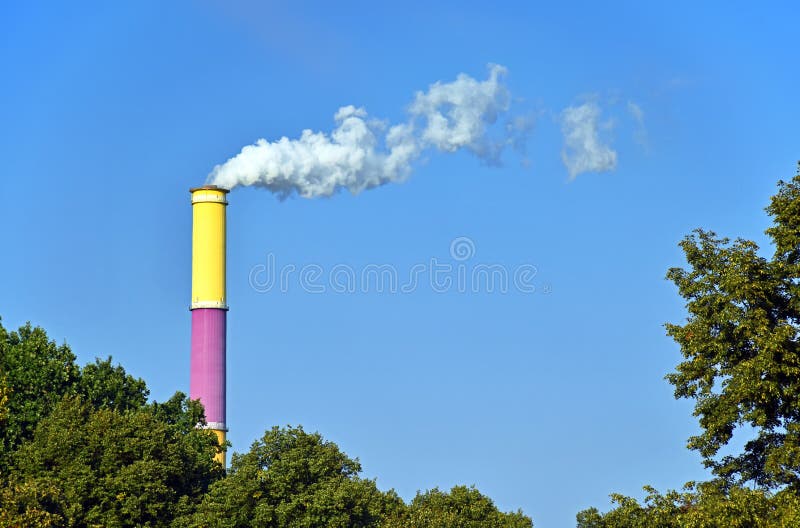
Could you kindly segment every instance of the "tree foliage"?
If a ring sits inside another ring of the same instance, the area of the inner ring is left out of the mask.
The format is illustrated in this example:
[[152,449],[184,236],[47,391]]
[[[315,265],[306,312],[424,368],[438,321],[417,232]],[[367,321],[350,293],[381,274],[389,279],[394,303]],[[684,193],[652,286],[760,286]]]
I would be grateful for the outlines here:
[[[698,451],[716,475],[737,482],[751,482],[766,488],[800,484],[800,351],[798,340],[800,316],[800,172],[790,183],[779,181],[779,189],[767,209],[774,222],[767,234],[776,248],[771,259],[760,256],[758,247],[753,241],[738,239],[732,242],[709,231],[698,230],[681,242],[689,269],[672,268],[667,275],[677,286],[689,313],[685,324],[666,324],[667,332],[680,346],[684,359],[667,378],[674,387],[676,398],[693,398],[702,433],[689,439],[689,447]],[[739,454],[718,456],[720,449],[730,441],[736,429],[747,425],[756,432]]]
[[15,477],[11,477],[10,482],[5,482],[0,488],[0,527],[56,528],[65,525],[65,517],[59,506],[61,490],[57,483],[46,479],[20,481]]
[[30,438],[37,423],[50,412],[62,396],[74,388],[79,378],[80,371],[75,362],[75,357],[66,345],[58,345],[49,339],[43,329],[26,324],[17,331],[7,332],[0,324],[0,375],[4,380],[7,391],[7,415],[5,427],[0,430],[0,475],[5,468],[8,455],[22,443],[26,438]]
[[98,409],[105,408],[123,411],[141,408],[146,404],[149,392],[144,381],[128,375],[122,366],[112,364],[112,358],[110,357],[105,360],[98,359],[82,368],[76,392],[81,395],[86,402]]
[[[774,223],[765,232],[774,248],[771,258],[763,257],[757,244],[749,240],[718,237],[714,232],[698,229],[681,242],[689,268],[671,268],[666,277],[675,283],[689,313],[684,324],[666,324],[667,333],[679,344],[684,359],[667,378],[675,389],[675,397],[695,400],[694,416],[698,417],[701,433],[689,439],[688,448],[698,451],[717,479],[663,494],[649,487],[643,503],[621,495],[611,495],[616,507],[603,515],[593,507],[577,514],[578,528],[699,527],[779,527],[800,526],[800,316],[800,163],[797,174],[791,182],[778,181],[778,191],[766,209]],[[751,435],[740,450],[720,455],[739,429]]]
[[791,490],[785,490],[774,495],[764,490],[735,486],[731,487],[719,480],[699,484],[689,483],[682,492],[672,491],[663,494],[650,487],[645,488],[647,495],[642,504],[632,498],[616,494],[612,495],[612,501],[617,506],[606,514],[602,514],[594,507],[579,513],[577,519],[577,528],[739,528],[782,528],[800,526],[800,497]]
[[199,412],[181,395],[176,395],[183,401],[182,412],[189,415],[190,427],[167,423],[159,419],[151,406],[122,412],[111,408],[95,408],[78,396],[67,396],[39,423],[31,440],[23,444],[12,456],[12,479],[0,495],[3,500],[0,510],[8,518],[29,526],[32,519],[42,519],[53,526],[168,526],[173,518],[192,510],[213,481],[222,476],[222,468],[212,460],[218,446],[213,433],[194,427]]
[[258,441],[254,442],[248,453],[233,456],[228,477],[213,484],[195,514],[183,519],[177,526],[201,526],[230,528],[251,527],[311,528],[323,526],[333,528],[377,527],[383,515],[402,507],[402,502],[393,492],[385,493],[377,489],[374,481],[359,478],[361,467],[358,461],[348,457],[333,443],[325,440],[317,433],[307,433],[300,427],[273,427]]
[[7,426],[9,411],[8,405],[10,390],[7,383],[6,378],[1,372],[0,374],[0,428],[5,429]]
[[50,339],[41,327],[33,327],[28,323],[16,331],[8,332],[0,323],[0,421],[5,421],[0,429],[0,475],[7,471],[8,456],[27,439],[31,438],[36,425],[49,414],[64,395],[79,395],[96,408],[109,408],[119,410],[138,409],[146,403],[149,392],[144,381],[130,376],[120,365],[114,366],[110,357],[105,360],[97,360],[81,369],[76,363],[76,358],[67,344],[58,345]]
[[532,528],[533,524],[530,518],[524,515],[521,511],[506,513],[500,511],[489,498],[483,495],[475,487],[456,486],[448,493],[435,489],[422,493],[418,493],[407,508],[399,510],[381,526],[387,528]]
[[148,390],[143,380],[132,377],[109,357],[79,368],[69,347],[49,340],[43,329],[27,324],[15,332],[8,332],[0,325],[0,508],[0,526],[167,526],[173,518],[193,510],[211,483],[222,476],[224,470],[212,460],[218,448],[216,436],[195,427],[204,422],[202,406],[178,393],[166,402],[147,404]]
[[178,521],[175,526],[234,528],[253,527],[276,528],[310,528],[314,527],[347,528],[371,527],[392,528],[532,528],[532,521],[521,512],[505,513],[499,511],[491,500],[474,488],[462,486],[454,487],[449,494],[436,489],[419,493],[408,506],[392,491],[382,492],[376,486],[374,481],[360,478],[361,467],[358,461],[350,458],[333,443],[325,440],[317,433],[307,433],[300,427],[273,427],[243,455],[234,455],[228,476],[214,484],[195,513]]
[[436,489],[420,494],[407,506],[394,491],[380,491],[374,481],[360,477],[361,465],[316,433],[307,433],[300,427],[272,428],[244,454],[234,454],[228,475],[213,458],[220,448],[214,434],[197,426],[205,423],[202,406],[179,392],[167,401],[147,403],[148,390],[143,380],[134,378],[108,358],[79,368],[69,347],[49,340],[43,329],[27,324],[14,333],[0,329],[0,527],[173,527],[378,528],[416,527],[421,528],[531,528],[532,522],[520,512],[504,514],[474,488],[456,487],[447,494]]

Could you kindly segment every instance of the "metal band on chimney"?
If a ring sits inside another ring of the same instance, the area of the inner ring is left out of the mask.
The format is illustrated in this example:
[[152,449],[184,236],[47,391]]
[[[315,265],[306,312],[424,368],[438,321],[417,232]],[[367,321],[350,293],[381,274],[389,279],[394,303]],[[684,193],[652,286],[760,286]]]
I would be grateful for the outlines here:
[[219,309],[227,311],[229,309],[228,305],[222,302],[216,301],[197,301],[190,304],[190,310],[209,308],[215,309]]
[[225,431],[227,432],[228,430],[225,423],[221,422],[207,422],[207,423],[204,428],[207,429],[217,430],[221,431]]
[[227,205],[228,203],[224,194],[229,192],[228,190],[211,186],[207,186],[190,190],[192,193],[192,204],[201,203],[219,203]]

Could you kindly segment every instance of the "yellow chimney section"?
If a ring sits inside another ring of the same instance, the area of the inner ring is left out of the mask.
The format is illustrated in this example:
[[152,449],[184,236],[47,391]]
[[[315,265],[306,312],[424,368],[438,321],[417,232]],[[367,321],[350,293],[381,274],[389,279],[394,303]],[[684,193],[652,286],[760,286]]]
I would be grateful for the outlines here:
[[191,190],[193,209],[192,282],[191,308],[216,308],[227,309],[226,298],[226,236],[226,219],[225,208],[228,204],[226,197],[228,190],[211,186],[206,186]]

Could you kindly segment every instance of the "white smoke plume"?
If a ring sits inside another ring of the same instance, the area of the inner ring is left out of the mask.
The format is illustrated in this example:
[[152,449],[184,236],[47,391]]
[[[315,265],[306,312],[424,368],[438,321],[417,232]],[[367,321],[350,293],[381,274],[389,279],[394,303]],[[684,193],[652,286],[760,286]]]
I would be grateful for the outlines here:
[[[239,186],[261,186],[283,197],[295,194],[307,198],[330,196],[342,188],[355,193],[391,182],[403,181],[410,174],[412,164],[428,148],[450,153],[464,148],[488,162],[496,162],[505,146],[520,141],[510,135],[496,140],[490,139],[488,130],[510,107],[510,95],[502,80],[507,70],[502,66],[489,64],[489,77],[482,82],[462,73],[453,82],[432,84],[426,92],[418,92],[408,108],[408,121],[391,126],[374,119],[369,119],[365,109],[349,106],[341,107],[335,115],[336,128],[329,134],[304,130],[298,139],[283,137],[276,141],[260,139],[223,164],[216,166],[208,177],[209,183],[230,189]],[[519,127],[506,127],[507,132]]]
[[601,126],[599,122],[600,112],[599,106],[591,101],[578,106],[567,107],[561,114],[561,122],[565,145],[562,151],[562,159],[572,179],[585,172],[597,172],[610,171],[616,169],[617,153],[607,145],[602,142],[599,132]]
[[645,125],[645,115],[643,109],[637,104],[628,100],[627,107],[628,112],[635,122],[636,126],[634,133],[634,140],[646,149],[648,145],[648,138],[647,129]]

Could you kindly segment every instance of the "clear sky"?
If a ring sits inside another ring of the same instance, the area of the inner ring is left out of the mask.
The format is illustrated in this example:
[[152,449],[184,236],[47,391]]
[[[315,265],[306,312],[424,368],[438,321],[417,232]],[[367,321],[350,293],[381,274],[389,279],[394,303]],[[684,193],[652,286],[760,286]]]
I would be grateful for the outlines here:
[[[641,3],[560,2],[558,8],[523,2],[310,3],[144,2],[4,2],[0,8],[0,218],[4,232],[0,264],[0,313],[7,328],[30,321],[70,344],[82,364],[109,354],[150,385],[154,399],[164,399],[189,385],[191,211],[188,188],[203,184],[212,169],[258,139],[297,138],[304,129],[330,132],[337,108],[352,104],[392,123],[403,121],[416,92],[464,74],[485,81],[489,62],[504,65],[513,108],[532,123],[524,154],[507,148],[498,167],[468,154],[430,151],[414,161],[411,177],[354,196],[345,191],[328,198],[279,200],[263,188],[236,188],[229,197],[228,276],[228,422],[234,450],[243,450],[273,424],[297,424],[318,431],[363,463],[365,475],[411,499],[416,490],[473,483],[504,509],[522,508],[540,528],[572,526],[576,511],[594,505],[606,510],[612,491],[641,496],[640,486],[674,487],[705,476],[697,457],[683,446],[696,427],[689,402],[676,402],[664,377],[681,357],[661,325],[684,318],[683,303],[663,274],[683,262],[677,243],[696,226],[763,241],[765,207],[778,179],[792,178],[800,151],[796,22],[800,15],[795,3],[695,2]],[[592,129],[617,158],[612,167],[571,177],[563,161],[565,109],[589,103],[601,112]],[[329,280],[341,269],[360,274],[371,265],[388,265],[404,281],[418,264],[427,270],[412,291],[336,291]],[[497,265],[508,272],[535,267],[531,292],[512,286],[505,292],[457,287],[459,268],[470,278],[477,265]],[[276,269],[321,269],[324,292],[316,294],[296,280],[268,290],[258,276],[272,258]],[[453,285],[442,293],[425,281],[433,263],[450,266]]]

